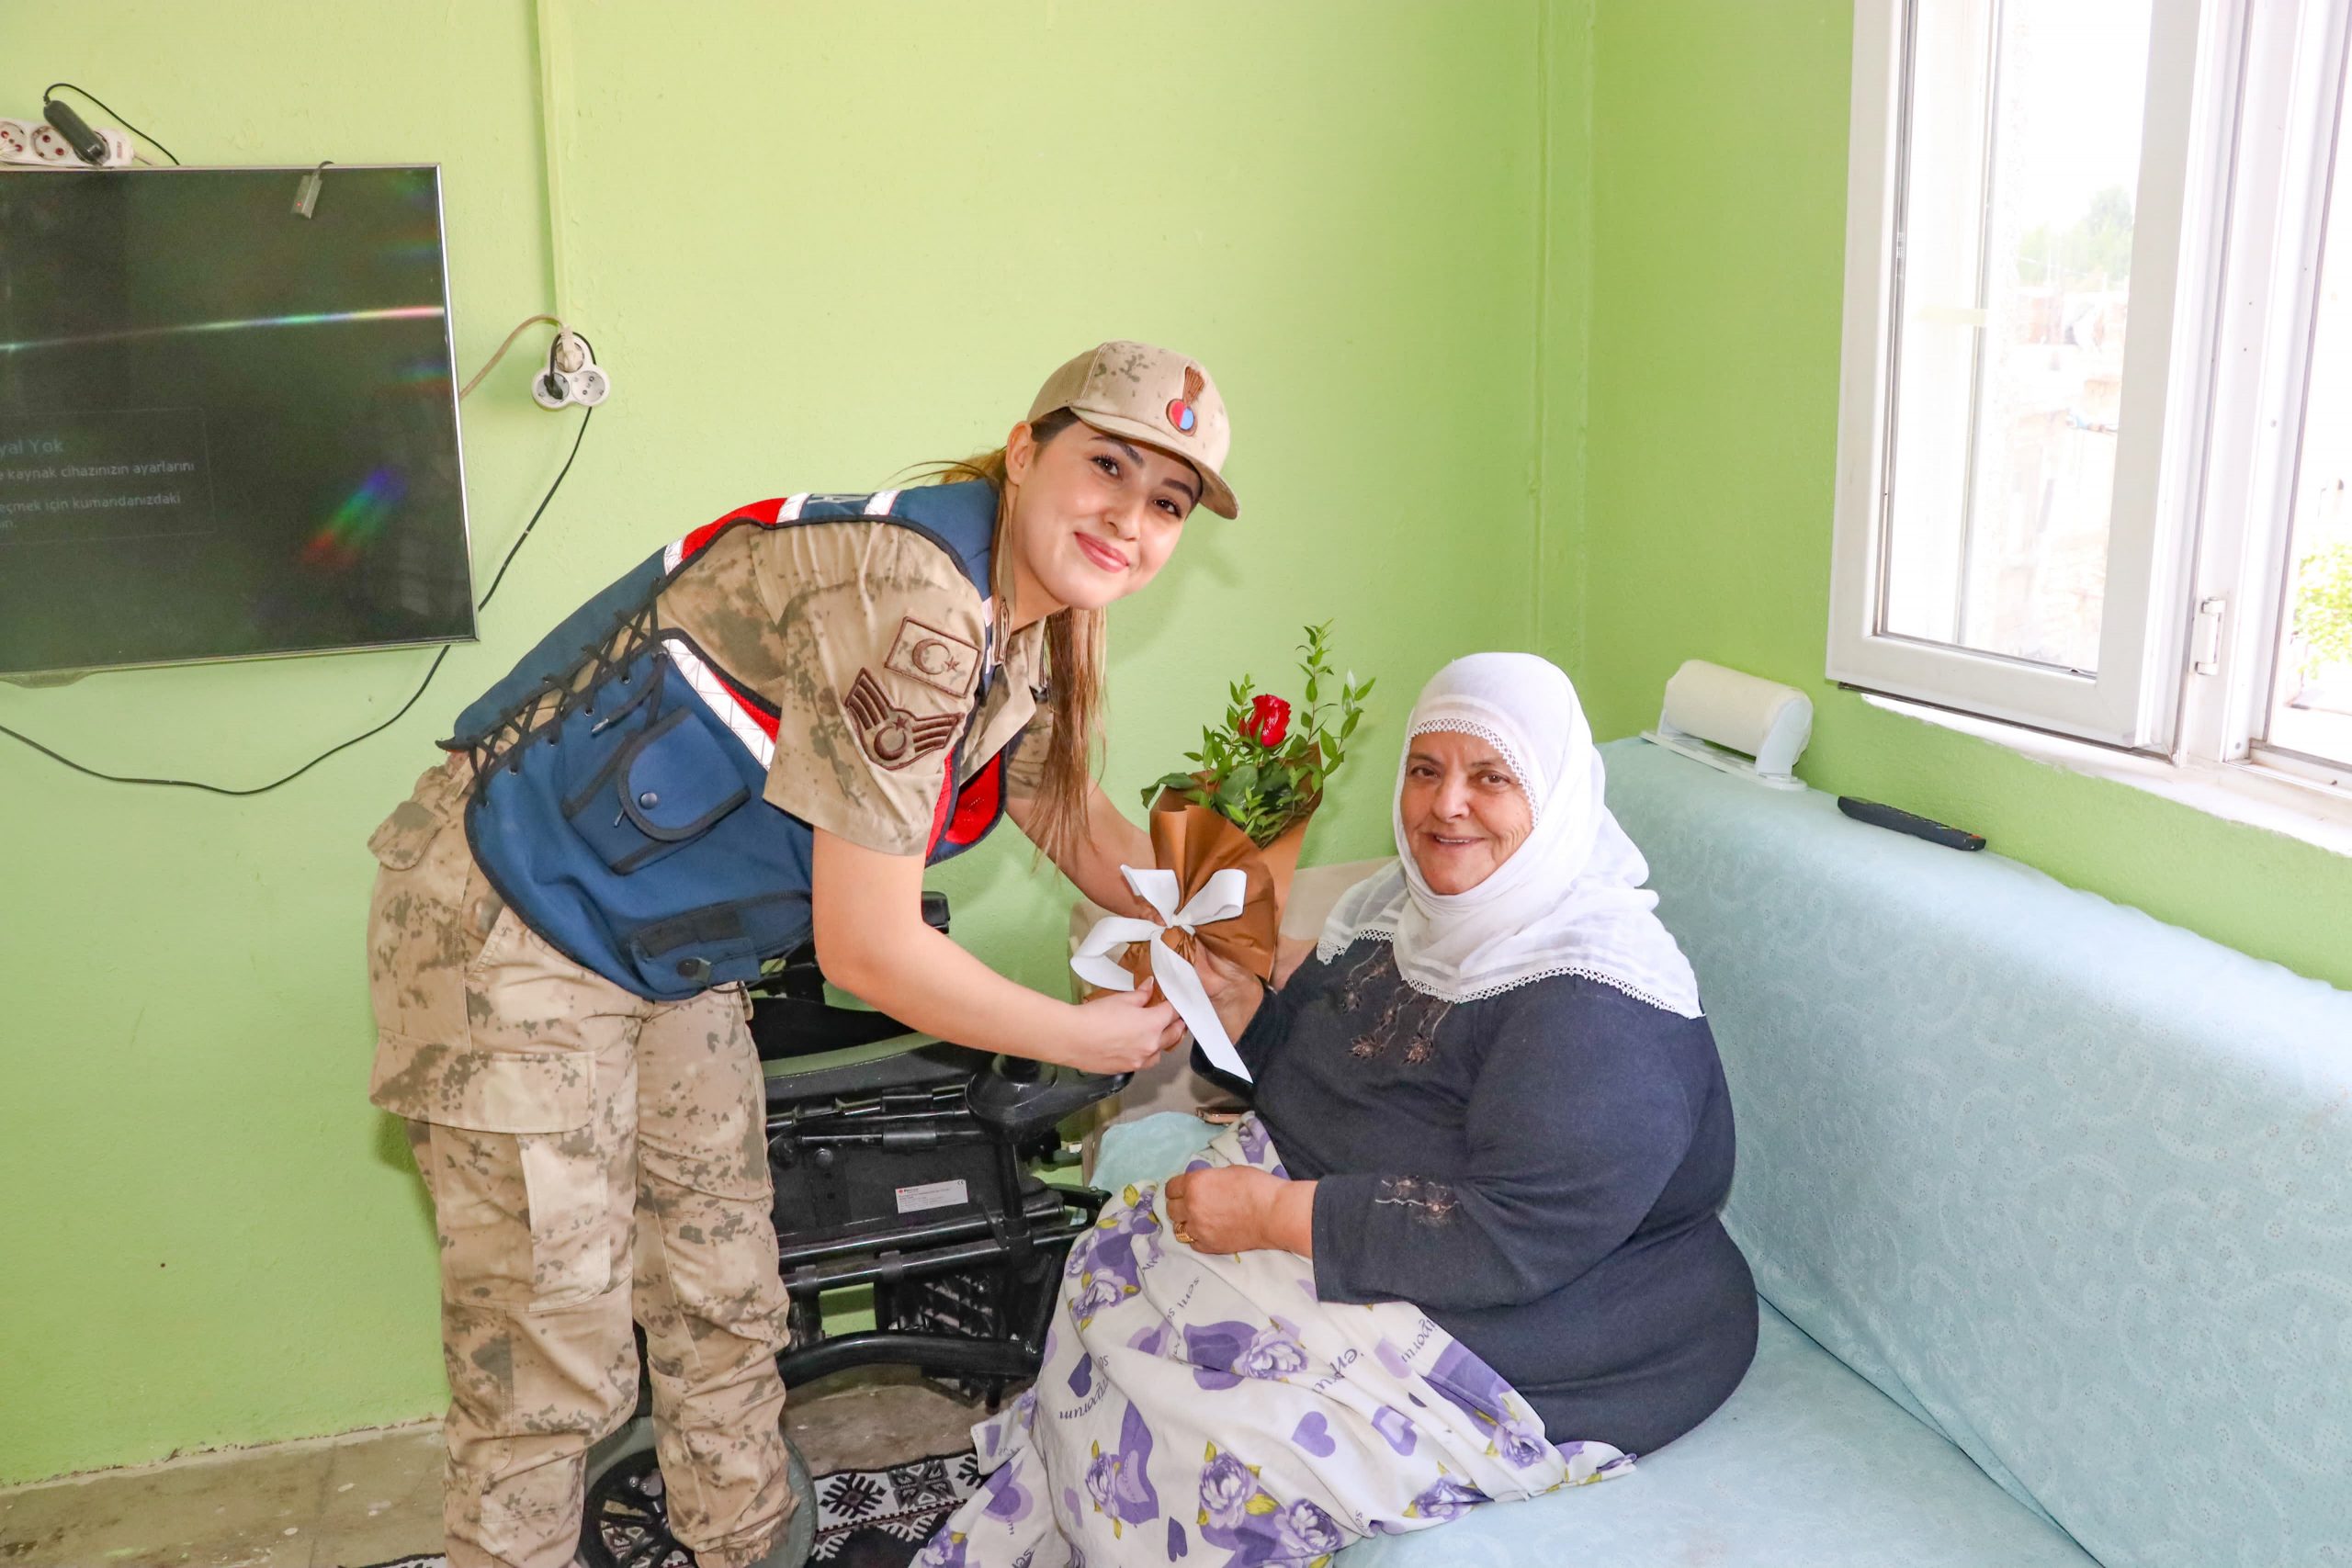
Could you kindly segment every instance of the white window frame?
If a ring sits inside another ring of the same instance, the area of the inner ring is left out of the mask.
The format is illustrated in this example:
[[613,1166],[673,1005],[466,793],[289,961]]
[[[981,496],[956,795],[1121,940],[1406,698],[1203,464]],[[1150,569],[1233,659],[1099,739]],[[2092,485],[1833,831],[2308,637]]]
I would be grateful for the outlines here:
[[[2228,775],[2239,787],[2269,791],[2283,804],[2311,805],[2333,793],[2352,803],[2352,772],[2265,746],[2260,737],[2271,702],[2300,448],[2332,158],[2352,155],[2348,126],[2330,123],[2352,43],[2352,0],[2263,0],[2245,6],[2242,107],[2235,129],[2235,179],[2222,268],[2207,469],[2192,597],[2203,622],[2203,648],[2191,649],[2181,702],[2179,762]],[[2352,244],[2352,212],[2335,214],[2337,244]],[[2291,267],[2296,287],[2275,287]]]
[[2228,96],[2217,49],[2220,7],[2188,0],[2156,0],[2153,11],[2130,289],[2130,317],[2098,672],[2078,672],[1881,631],[1894,343],[1892,313],[1901,298],[1894,265],[1905,28],[1918,0],[1857,0],[1855,20],[1845,310],[1827,674],[1847,684],[2126,748],[2164,749],[2172,741],[2185,626],[2153,609],[2180,595],[2197,483],[2196,444],[2179,436],[2197,423],[2205,378],[2197,347],[2208,332],[2211,219],[2222,193],[2219,160],[2193,154],[2218,142],[2210,130]]
[[[1828,675],[1902,709],[2059,762],[2352,853],[2352,773],[2265,746],[2283,591],[2331,157],[2352,157],[2352,107],[2328,130],[2352,51],[2352,0],[2157,0],[2135,224],[2131,327],[2098,674],[2085,676],[1878,633],[1889,387],[1891,242],[1903,26],[1914,0],[1856,0],[1845,315]],[[2337,212],[2335,243],[2352,245],[2352,212]]]

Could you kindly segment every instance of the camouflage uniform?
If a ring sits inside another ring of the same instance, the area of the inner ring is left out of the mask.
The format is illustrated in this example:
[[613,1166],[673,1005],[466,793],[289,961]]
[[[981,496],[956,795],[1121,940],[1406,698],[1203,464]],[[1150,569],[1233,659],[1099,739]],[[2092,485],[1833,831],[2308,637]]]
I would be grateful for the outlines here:
[[[380,1034],[370,1099],[402,1119],[438,1219],[448,1406],[446,1526],[451,1568],[561,1568],[577,1542],[585,1450],[630,1415],[637,1387],[631,1314],[646,1330],[657,1432],[673,1530],[714,1568],[738,1568],[765,1553],[789,1516],[777,1371],[786,1297],[778,1275],[760,1070],[739,986],[657,1003],[572,962],[503,902],[473,859],[463,821],[474,764],[462,754],[427,772],[369,842],[380,864],[368,921],[369,981]],[[922,853],[954,756],[975,768],[1035,718],[1043,627],[1033,625],[993,651],[1005,668],[978,698],[978,662],[991,647],[988,604],[936,545],[888,524],[852,521],[724,534],[662,590],[657,615],[780,711],[765,799],[808,823],[886,853]],[[1010,772],[1015,795],[1035,784],[1036,743]]]

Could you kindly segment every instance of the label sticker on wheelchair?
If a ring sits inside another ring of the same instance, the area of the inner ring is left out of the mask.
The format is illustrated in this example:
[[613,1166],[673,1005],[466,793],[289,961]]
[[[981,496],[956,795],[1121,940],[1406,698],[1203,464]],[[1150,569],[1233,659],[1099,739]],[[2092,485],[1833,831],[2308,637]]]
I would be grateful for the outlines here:
[[897,1212],[902,1214],[965,1204],[969,1201],[967,1182],[960,1179],[895,1188]]

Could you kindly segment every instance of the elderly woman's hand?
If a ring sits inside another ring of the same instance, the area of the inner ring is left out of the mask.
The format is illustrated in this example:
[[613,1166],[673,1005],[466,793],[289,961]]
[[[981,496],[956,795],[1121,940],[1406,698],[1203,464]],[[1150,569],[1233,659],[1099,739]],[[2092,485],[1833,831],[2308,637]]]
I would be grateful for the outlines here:
[[1254,974],[1203,944],[1195,953],[1194,968],[1229,1038],[1238,1039],[1248,1027],[1263,1001],[1265,987]]
[[1161,1187],[1169,1221],[1176,1238],[1204,1253],[1232,1253],[1261,1249],[1281,1249],[1312,1257],[1312,1206],[1315,1183],[1293,1181],[1245,1167],[1228,1166],[1184,1172],[1169,1179]]

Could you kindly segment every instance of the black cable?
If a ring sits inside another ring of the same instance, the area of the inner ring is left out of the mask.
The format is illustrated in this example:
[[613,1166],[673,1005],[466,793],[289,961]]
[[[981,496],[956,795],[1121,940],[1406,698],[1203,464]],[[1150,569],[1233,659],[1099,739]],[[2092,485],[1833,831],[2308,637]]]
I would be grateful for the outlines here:
[[[295,780],[328,759],[390,728],[414,707],[431,683],[453,646],[440,648],[419,686],[396,713],[383,722],[333,747],[281,778],[263,785],[239,789],[184,779],[116,775],[81,764],[4,724],[0,726],[0,735],[6,735],[76,773],[107,782],[129,784],[187,788],[230,797],[245,797],[266,793]],[[594,408],[585,410],[567,459],[520,535],[509,548],[490,588],[477,604],[477,611],[486,608],[521,547],[563,483],[579,451]]]
[[163,153],[175,166],[181,166],[181,161],[157,139],[139,129],[93,94],[70,82],[57,82],[43,90],[42,97],[45,104],[62,87],[74,91],[109,116],[123,129],[139,137]]
[[570,471],[594,411],[594,407],[586,407],[571,452],[550,488],[503,559],[490,587],[477,605],[478,612],[485,609],[500,587],[508,568]]
[[400,720],[421,698],[450,650],[450,645],[440,649],[421,684],[401,709],[381,724],[335,746],[281,778],[265,785],[241,789],[181,779],[115,775],[80,764],[6,726],[0,726],[0,734],[6,734],[66,767],[91,777],[119,784],[187,788],[226,796],[240,797],[260,795],[292,781],[337,753],[376,735]]

